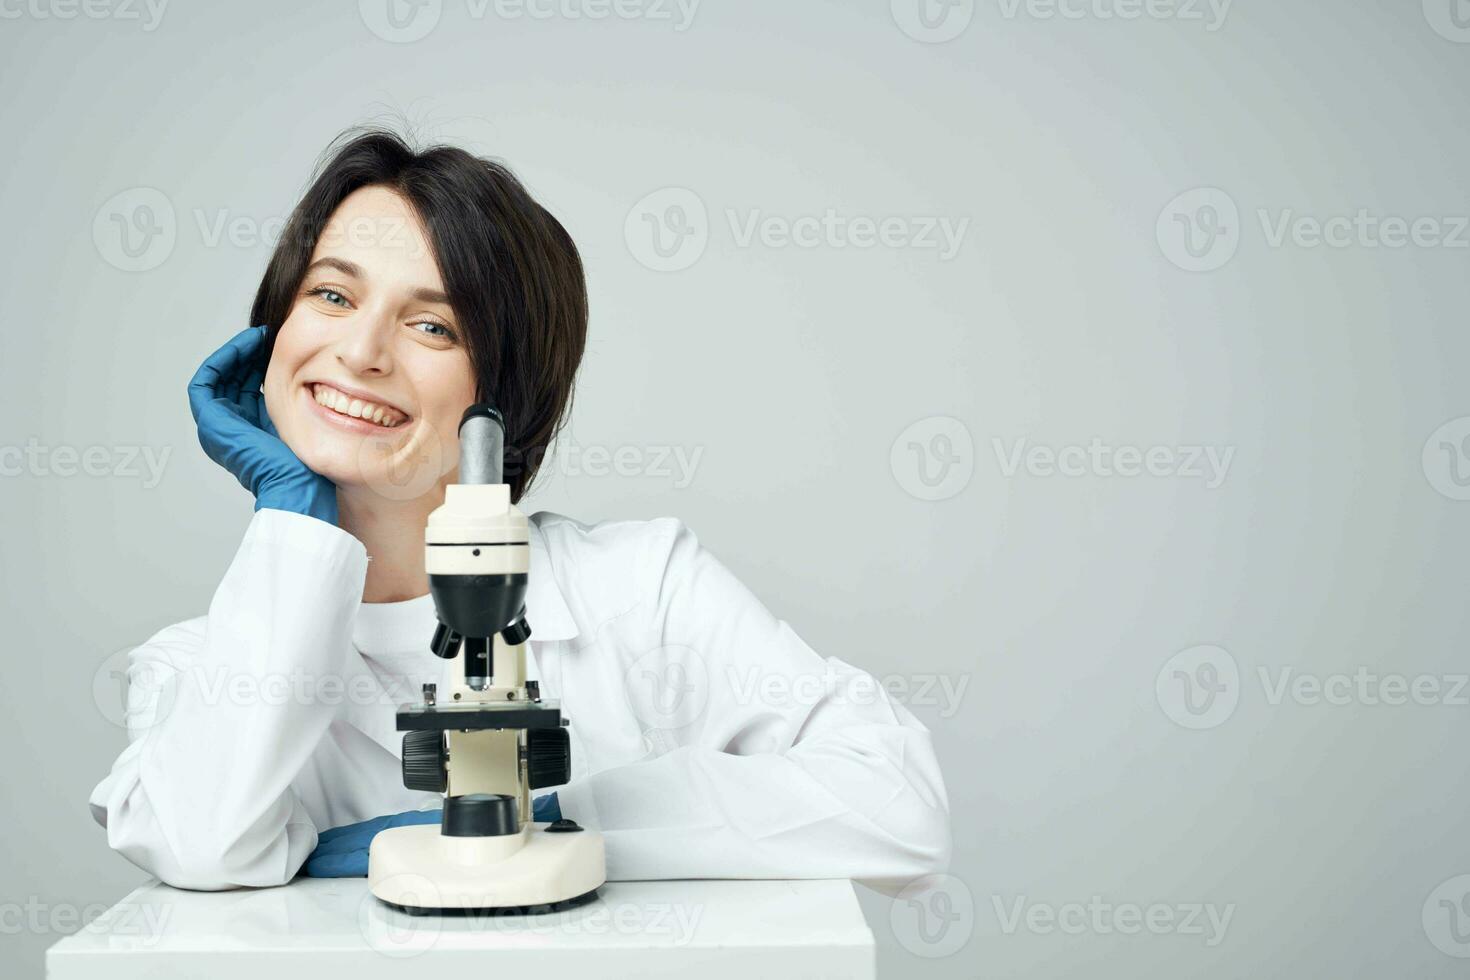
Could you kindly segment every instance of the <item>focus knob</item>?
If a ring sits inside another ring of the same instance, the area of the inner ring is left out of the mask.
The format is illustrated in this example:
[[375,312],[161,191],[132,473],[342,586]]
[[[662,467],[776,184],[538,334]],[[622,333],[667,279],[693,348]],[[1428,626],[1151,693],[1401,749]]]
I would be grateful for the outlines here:
[[410,731],[403,737],[402,772],[404,785],[410,789],[442,793],[447,789],[447,754],[443,733],[438,731]]
[[570,748],[568,731],[563,727],[540,729],[527,730],[527,772],[529,788],[533,790],[567,783],[570,778]]

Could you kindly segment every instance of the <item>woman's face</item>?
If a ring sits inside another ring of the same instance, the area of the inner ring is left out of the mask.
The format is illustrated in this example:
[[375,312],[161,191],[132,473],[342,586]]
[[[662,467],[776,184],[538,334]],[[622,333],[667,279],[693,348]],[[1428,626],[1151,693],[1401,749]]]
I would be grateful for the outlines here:
[[347,491],[366,488],[395,501],[414,499],[436,488],[458,464],[458,425],[464,409],[475,400],[476,384],[460,326],[449,304],[433,253],[416,215],[401,197],[385,187],[361,187],[342,202],[322,232],[290,312],[277,337],[263,387],[268,412],[281,438],[308,467]]

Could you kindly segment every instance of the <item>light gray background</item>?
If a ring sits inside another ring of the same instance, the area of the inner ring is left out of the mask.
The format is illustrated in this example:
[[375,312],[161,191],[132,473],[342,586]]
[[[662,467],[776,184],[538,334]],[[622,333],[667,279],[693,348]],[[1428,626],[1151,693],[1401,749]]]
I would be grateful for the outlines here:
[[[525,504],[591,519],[678,515],[816,649],[912,685],[915,713],[933,730],[948,782],[957,847],[943,902],[921,908],[866,895],[884,976],[1461,976],[1467,965],[1439,899],[1463,897],[1470,865],[1464,676],[1470,507],[1451,467],[1469,416],[1466,241],[1470,34],[1449,18],[1455,0],[1236,0],[1222,22],[1202,3],[1127,19],[1128,0],[1075,0],[1076,19],[1006,0],[931,6],[942,44],[916,25],[909,3],[703,0],[685,29],[636,0],[601,21],[444,0],[419,11],[438,20],[421,41],[392,44],[369,29],[383,3],[169,3],[156,23],[142,6],[74,11],[61,0],[4,0],[0,31],[4,143],[0,447],[171,451],[161,482],[27,461],[0,481],[0,589],[6,608],[0,727],[11,769],[0,783],[0,936],[7,975],[33,975],[63,929],[16,927],[27,905],[78,911],[117,898],[144,876],[108,849],[84,802],[125,741],[106,695],[108,658],[163,625],[202,613],[250,515],[249,498],[198,450],[183,390],[197,363],[244,322],[269,246],[258,239],[292,207],[320,150],[345,125],[407,119],[419,134],[508,160],[581,245],[592,289],[592,331],[567,442],[590,447],[703,451],[692,483],[656,473],[599,476],[564,465]],[[787,221],[831,210],[845,218],[969,221],[960,248],[785,246],[737,235],[752,213]],[[1225,480],[1005,467],[1017,439],[1059,451],[1097,439],[1111,446],[1233,449]],[[1222,940],[1184,930],[1131,934],[1117,917],[1049,930],[1044,915],[1092,901],[1234,909]],[[1356,229],[1342,247],[1270,238],[1283,213],[1322,220],[1363,210],[1375,218],[1438,218],[1441,242],[1388,248]],[[1361,670],[1440,684],[1427,704],[1381,704],[1371,679],[1336,703],[1272,690],[1284,668],[1320,681]],[[674,222],[661,188],[691,191],[708,215],[676,272],[649,269],[643,212]],[[174,241],[129,273],[110,214],[135,215],[137,187],[155,188],[174,210]],[[1202,715],[1180,700],[1200,655],[1224,687]],[[1174,213],[1223,231],[1193,272]],[[958,704],[915,692],[936,681],[966,685]],[[917,916],[949,911],[948,931],[921,938]],[[236,242],[211,237],[215,223],[240,218]],[[1007,928],[1018,899],[1039,918]]]

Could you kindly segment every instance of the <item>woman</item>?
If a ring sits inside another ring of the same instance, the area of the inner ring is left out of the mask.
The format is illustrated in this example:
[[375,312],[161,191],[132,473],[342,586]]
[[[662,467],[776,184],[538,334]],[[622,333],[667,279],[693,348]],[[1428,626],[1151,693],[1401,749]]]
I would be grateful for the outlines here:
[[[291,217],[259,288],[248,328],[205,361],[188,389],[203,448],[256,496],[256,515],[205,616],[164,629],[130,656],[129,744],[90,799],[114,849],[172,886],[199,889],[281,885],[297,874],[364,874],[371,835],[389,825],[438,819],[439,796],[403,787],[393,709],[431,681],[448,688],[447,665],[427,650],[436,618],[424,569],[423,525],[455,474],[459,417],[476,400],[493,401],[507,420],[506,481],[519,501],[567,411],[586,336],[586,293],[579,255],[565,231],[504,168],[448,146],[417,153],[392,134],[372,132],[340,142]],[[609,879],[684,877],[851,877],[892,884],[944,869],[950,848],[946,797],[927,730],[859,669],[815,655],[674,519],[586,524],[545,511],[532,515],[528,676],[573,719],[573,781],[535,802],[537,820],[562,814],[604,833]]]

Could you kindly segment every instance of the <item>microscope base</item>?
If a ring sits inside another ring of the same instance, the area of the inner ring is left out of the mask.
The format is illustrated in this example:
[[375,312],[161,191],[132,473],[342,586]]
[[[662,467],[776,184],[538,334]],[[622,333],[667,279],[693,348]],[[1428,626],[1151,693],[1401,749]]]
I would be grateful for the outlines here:
[[396,904],[384,901],[385,905],[398,911],[414,916],[441,916],[462,917],[495,916],[539,915],[566,911],[591,902],[598,897],[599,891],[595,889],[586,894],[551,904],[527,906],[481,908],[463,908],[459,907],[433,908]]
[[374,895],[387,904],[413,914],[533,914],[556,911],[592,900],[606,879],[602,835],[589,830],[567,833],[546,832],[547,824],[525,824],[517,834],[489,837],[446,837],[435,824],[397,827],[380,832],[372,841],[369,856],[369,886]]

